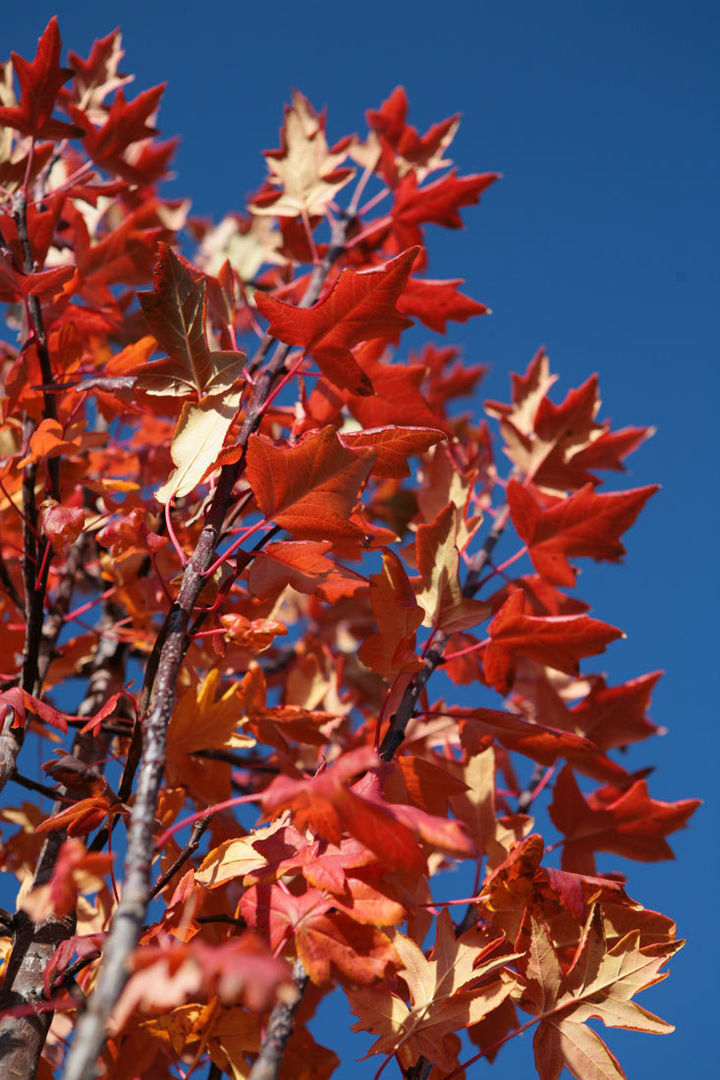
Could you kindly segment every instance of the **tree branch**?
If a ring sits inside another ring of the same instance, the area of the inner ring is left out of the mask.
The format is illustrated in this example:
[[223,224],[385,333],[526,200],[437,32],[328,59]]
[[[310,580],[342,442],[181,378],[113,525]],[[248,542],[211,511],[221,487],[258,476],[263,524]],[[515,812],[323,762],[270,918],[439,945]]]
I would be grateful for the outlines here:
[[[405,691],[396,712],[391,716],[389,727],[379,749],[379,756],[387,761],[391,760],[404,739],[407,726],[415,711],[421,693],[433,671],[441,664],[448,637],[444,632],[438,631],[434,637],[433,642],[424,659],[424,666],[413,678]],[[482,547],[473,559],[462,591],[464,596],[470,598],[474,597],[479,588],[482,572],[489,561],[509,519],[509,511],[507,505],[503,505],[498,511],[493,525]]]
[[292,1003],[278,1002],[273,1008],[262,1043],[261,1050],[250,1072],[249,1080],[277,1080],[286,1048],[293,1031],[294,1018],[301,1001],[308,982],[308,977],[300,960],[296,960],[292,971],[292,982],[297,992]]

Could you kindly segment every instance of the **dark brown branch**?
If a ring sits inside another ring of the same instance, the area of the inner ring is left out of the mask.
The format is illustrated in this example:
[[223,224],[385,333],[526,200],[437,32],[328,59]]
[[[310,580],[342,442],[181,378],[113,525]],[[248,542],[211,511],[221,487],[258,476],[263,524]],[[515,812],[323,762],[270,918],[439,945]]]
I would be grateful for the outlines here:
[[40,782],[24,776],[16,771],[11,777],[11,781],[28,790],[41,794],[49,799],[61,801],[64,803],[71,803],[75,801],[71,799],[60,796],[58,790]]
[[[416,675],[405,692],[398,708],[391,719],[389,728],[382,742],[379,753],[384,760],[391,760],[404,739],[406,728],[415,711],[419,697],[433,671],[441,664],[448,636],[442,632],[437,632],[433,640],[433,644],[425,658],[425,666]],[[482,572],[489,562],[509,519],[508,505],[503,505],[498,512],[482,547],[471,562],[470,569],[463,588],[463,596],[474,597],[480,585]],[[406,1080],[426,1080],[433,1068],[433,1063],[421,1054],[417,1061],[405,1073]],[[475,914],[474,905],[469,905],[461,927],[467,922],[473,926]]]
[[292,979],[297,995],[291,1003],[279,1002],[273,1008],[262,1043],[260,1053],[251,1070],[249,1080],[277,1080],[287,1044],[292,1034],[294,1018],[308,982],[308,977],[301,962],[297,959],[293,968]]
[[[128,978],[127,961],[139,938],[150,893],[150,871],[153,849],[153,827],[156,803],[163,776],[166,732],[173,710],[180,668],[191,640],[188,630],[194,607],[206,580],[204,575],[212,563],[236,482],[243,471],[248,440],[260,423],[266,401],[287,360],[290,347],[281,343],[256,381],[237,442],[242,452],[238,462],[223,467],[197,546],[184,571],[176,599],[169,612],[148,663],[143,694],[142,753],[137,772],[137,784],[129,827],[122,899],[115,913],[96,986],[78,1023],[75,1038],[67,1061],[64,1080],[90,1080],[102,1046],[109,1016]],[[316,267],[300,307],[309,308],[317,301],[329,269],[343,252],[349,219],[336,225],[323,263]],[[263,359],[268,350],[263,341],[259,351]]]
[[22,612],[24,608],[23,600],[12,581],[6,564],[0,552],[0,583],[6,593],[18,609]]
[[[444,632],[438,631],[433,638],[433,642],[424,659],[424,666],[414,677],[407,688],[396,711],[391,718],[389,727],[379,749],[380,756],[386,761],[390,761],[403,741],[408,723],[415,713],[419,697],[433,671],[442,663],[443,653],[449,636]],[[508,508],[504,505],[497,513],[493,526],[488,534],[482,547],[473,559],[463,589],[463,596],[474,597],[479,588],[482,572],[490,560],[509,518]]]
[[150,891],[149,896],[151,900],[165,887],[179,869],[190,859],[197,849],[202,838],[210,822],[210,817],[200,819],[194,823],[190,837],[185,846],[170,866],[155,883]]

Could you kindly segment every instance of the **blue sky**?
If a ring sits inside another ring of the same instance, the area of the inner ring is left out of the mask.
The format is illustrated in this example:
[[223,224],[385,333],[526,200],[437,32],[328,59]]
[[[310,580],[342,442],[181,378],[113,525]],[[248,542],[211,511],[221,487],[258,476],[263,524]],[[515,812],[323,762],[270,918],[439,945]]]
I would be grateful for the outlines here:
[[[643,746],[632,761],[658,765],[650,787],[657,798],[703,797],[706,802],[689,829],[672,839],[677,862],[647,866],[606,861],[628,872],[630,894],[674,917],[690,943],[673,964],[671,978],[639,1001],[679,1025],[676,1035],[664,1038],[611,1032],[608,1040],[631,1079],[645,1073],[660,1077],[716,1060],[711,1040],[715,1020],[710,974],[719,962],[713,918],[717,902],[715,670],[718,590],[714,561],[718,516],[716,462],[718,241],[718,56],[720,9],[716,3],[630,0],[482,0],[323,2],[253,4],[212,0],[185,6],[167,0],[35,3],[4,5],[0,53],[31,55],[50,14],[58,13],[64,45],[86,55],[92,41],[119,24],[124,30],[125,70],[136,73],[136,90],[168,80],[160,124],[165,135],[183,135],[171,193],[192,197],[195,212],[220,218],[226,210],[239,209],[265,173],[260,150],[276,146],[283,105],[295,85],[318,106],[328,105],[330,139],[363,129],[364,109],[377,106],[399,82],[409,93],[412,121],[421,129],[461,109],[465,120],[451,152],[462,173],[499,169],[505,178],[483,197],[482,207],[464,212],[469,229],[461,233],[428,230],[433,277],[465,277],[467,293],[491,306],[494,315],[454,329],[449,339],[463,346],[468,360],[492,365],[481,396],[507,400],[508,371],[523,369],[539,343],[546,344],[563,393],[598,370],[605,409],[616,425],[653,424],[659,431],[632,459],[628,487],[659,481],[664,486],[628,537],[626,566],[584,569],[579,590],[598,616],[624,628],[628,639],[613,646],[600,665],[614,683],[661,667],[668,670],[655,695],[652,715],[670,734]],[[497,1080],[532,1073],[530,1041],[508,1046],[490,1072]],[[341,1067],[342,1077],[372,1077],[380,1059]],[[316,1034],[342,1050],[342,1015],[332,1013],[332,1031]]]

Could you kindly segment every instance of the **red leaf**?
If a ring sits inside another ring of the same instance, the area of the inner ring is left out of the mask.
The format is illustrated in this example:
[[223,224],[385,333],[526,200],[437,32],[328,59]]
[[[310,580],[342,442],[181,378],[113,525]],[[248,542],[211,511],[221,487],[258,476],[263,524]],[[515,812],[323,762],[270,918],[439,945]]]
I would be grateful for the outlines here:
[[159,132],[147,122],[157,109],[166,84],[162,83],[141,93],[130,102],[126,102],[122,89],[118,90],[103,126],[98,130],[77,106],[69,105],[70,113],[84,131],[83,144],[88,154],[96,164],[123,177],[131,182],[136,182],[139,178],[136,170],[123,156],[131,144],[150,138]]
[[527,602],[522,590],[516,590],[510,596],[488,627],[491,640],[485,649],[483,660],[486,679],[498,692],[506,694],[512,686],[516,655],[520,654],[568,674],[577,674],[579,659],[604,652],[607,644],[623,636],[621,631],[605,623],[583,615],[569,616],[541,617],[527,614]]
[[392,260],[382,269],[360,272],[345,270],[325,298],[311,308],[303,309],[289,305],[260,292],[254,294],[258,309],[270,322],[267,333],[289,344],[303,347],[312,355],[327,378],[336,385],[361,395],[372,394],[372,385],[352,354],[351,348],[360,342],[379,338],[385,341],[397,343],[403,330],[413,323],[397,311],[396,306],[418,252],[417,248],[411,248]]
[[70,123],[51,119],[59,89],[73,76],[73,69],[59,67],[61,41],[56,16],[52,16],[39,41],[35,57],[31,63],[13,52],[12,60],[21,90],[20,107],[0,107],[0,125],[6,125],[34,138],[59,139],[81,135],[83,130]]
[[432,446],[444,440],[446,436],[443,431],[430,428],[391,426],[389,427],[368,428],[355,432],[342,432],[341,439],[344,444],[353,448],[369,447],[377,453],[371,471],[373,476],[403,478],[411,475],[407,462],[408,457],[425,452]]
[[419,320],[430,329],[441,334],[445,334],[447,321],[466,322],[471,316],[489,314],[489,309],[483,304],[471,299],[458,291],[457,286],[463,283],[463,279],[459,279],[444,281],[410,278],[397,304],[398,310]]
[[43,532],[47,537],[56,553],[63,553],[77,538],[83,530],[85,525],[85,511],[81,508],[63,506],[51,499],[46,499],[42,506],[40,519]]
[[459,213],[459,208],[478,203],[481,194],[500,176],[496,173],[477,174],[458,178],[455,169],[447,175],[432,183],[419,188],[415,172],[410,172],[402,179],[395,192],[395,201],[392,211],[394,236],[400,249],[423,244],[423,235],[420,224],[433,223],[449,228],[460,228],[464,225]]
[[626,551],[618,539],[634,522],[647,501],[660,487],[655,485],[619,493],[595,494],[591,483],[564,499],[544,509],[529,490],[512,478],[507,486],[507,498],[513,522],[518,534],[528,547],[530,557],[537,571],[552,583],[565,586],[574,586],[576,572],[568,562],[567,556],[587,556],[606,561],[619,561]]
[[696,799],[683,800],[673,803],[658,801],[649,796],[646,781],[640,779],[624,792],[609,784],[584,797],[577,784],[572,769],[568,764],[557,778],[549,811],[554,824],[565,836],[562,852],[562,869],[593,874],[595,870],[594,852],[607,852],[644,862],[651,862],[675,858],[665,837],[683,826],[702,802]]

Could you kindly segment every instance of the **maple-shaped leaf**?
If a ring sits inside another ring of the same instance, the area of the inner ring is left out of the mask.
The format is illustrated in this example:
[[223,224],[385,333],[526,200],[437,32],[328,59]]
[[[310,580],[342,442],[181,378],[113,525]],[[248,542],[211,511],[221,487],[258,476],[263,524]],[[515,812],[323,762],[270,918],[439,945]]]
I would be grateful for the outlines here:
[[328,426],[321,431],[308,436],[293,448],[275,447],[260,436],[252,435],[248,444],[246,473],[259,507],[267,520],[273,520],[299,539],[363,539],[363,531],[348,520],[357,498],[359,490],[369,474],[375,455],[372,449],[353,450],[341,443],[335,428]]
[[192,752],[217,748],[245,748],[256,744],[253,738],[240,732],[242,713],[235,684],[230,685],[218,698],[219,670],[213,667],[201,683],[189,687],[180,697],[175,708],[168,728],[165,767],[166,780],[171,787],[184,786],[192,796],[209,805],[230,797],[230,768],[226,763],[194,756]]
[[524,375],[511,373],[512,405],[493,401],[485,401],[485,409],[488,414],[499,419],[509,420],[518,431],[524,435],[532,434],[535,417],[540,403],[557,380],[558,376],[550,374],[548,355],[544,348],[540,348],[532,358]]
[[20,105],[13,107],[0,107],[0,125],[5,125],[33,138],[50,139],[62,139],[82,135],[82,129],[63,121],[51,119],[60,88],[73,76],[73,69],[60,67],[61,40],[56,16],[52,16],[39,41],[35,57],[31,63],[12,51],[12,62],[21,90]]
[[433,626],[447,633],[470,628],[487,618],[490,609],[487,604],[464,596],[459,578],[459,535],[465,524],[459,508],[451,502],[441,510],[432,522],[419,525],[416,536],[416,553],[417,567],[421,577],[421,587],[416,598],[425,611],[424,625]]
[[445,1074],[456,1067],[460,1041],[455,1033],[478,1021],[510,995],[514,984],[513,976],[501,970],[514,956],[487,957],[488,951],[493,951],[496,943],[488,950],[486,937],[473,929],[457,938],[447,909],[443,909],[437,920],[435,943],[431,958],[427,958],[415,941],[396,931],[391,940],[401,963],[399,974],[407,988],[407,1000],[395,989],[389,992],[386,986],[350,991],[348,997],[352,1011],[360,1018],[352,1029],[370,1031],[379,1036],[367,1054],[396,1055],[403,1070],[409,1069],[422,1054]]
[[141,93],[128,103],[121,88],[117,92],[101,128],[95,127],[86,113],[71,103],[67,106],[70,114],[83,131],[83,145],[91,160],[104,169],[115,173],[132,183],[145,178],[140,175],[140,170],[124,156],[128,148],[133,144],[150,138],[159,132],[149,123],[157,109],[166,84],[160,84]]
[[370,602],[377,621],[378,631],[365,640],[358,652],[358,659],[368,667],[387,678],[394,678],[397,674],[418,671],[422,666],[422,662],[414,652],[416,632],[423,620],[424,611],[416,602],[415,595],[402,563],[393,551],[386,549],[383,554],[383,568],[381,573],[370,575]]
[[393,234],[400,249],[416,245],[423,246],[423,235],[420,225],[427,223],[433,223],[449,228],[463,228],[463,222],[459,212],[460,208],[478,203],[481,193],[500,177],[496,172],[459,177],[453,168],[448,174],[433,182],[420,187],[414,172],[408,173],[401,181],[395,191],[395,201],[391,212],[393,221]]
[[322,216],[339,190],[351,180],[355,172],[353,168],[339,168],[346,157],[343,144],[329,150],[325,133],[325,116],[317,114],[308,100],[299,91],[294,91],[292,105],[285,108],[285,122],[281,132],[281,149],[264,152],[270,168],[269,184],[282,190],[261,191],[249,207],[254,214],[267,214],[280,217]]
[[200,401],[207,396],[216,396],[229,391],[242,376],[246,358],[243,352],[210,351],[205,332],[206,306],[206,279],[195,280],[184,263],[167,244],[160,244],[160,257],[153,271],[153,291],[139,292],[138,297],[148,326],[160,349],[168,353],[167,359],[149,364],[143,363],[137,370],[136,388],[151,395],[184,397],[191,395]]
[[622,632],[608,624],[584,615],[540,617],[528,613],[528,602],[522,590],[513,591],[488,627],[490,641],[484,650],[483,661],[486,680],[500,693],[506,694],[512,685],[515,668],[515,656],[522,655],[560,671],[577,675],[579,659],[604,652],[609,643],[623,636]]
[[329,769],[308,780],[295,780],[287,776],[276,777],[263,794],[263,808],[266,813],[275,813],[286,807],[291,807],[296,828],[301,830],[309,826],[320,836],[335,844],[340,843],[344,828],[373,851],[388,864],[400,869],[421,872],[425,869],[425,858],[411,829],[397,820],[388,807],[360,797],[348,787],[348,780],[378,761],[369,746],[345,754]]
[[657,484],[629,491],[597,495],[590,483],[568,497],[545,508],[540,505],[529,490],[512,478],[507,486],[507,498],[513,523],[521,539],[527,544],[530,557],[538,573],[556,585],[574,586],[576,572],[568,563],[568,556],[588,556],[598,560],[619,561],[626,552],[619,538],[633,523],[649,498],[660,488]]
[[533,358],[525,376],[513,376],[513,405],[486,402],[486,411],[500,419],[500,429],[505,443],[504,450],[521,474],[546,491],[560,495],[589,483],[595,486],[600,482],[588,469],[593,468],[623,469],[622,459],[652,433],[652,429],[629,429],[612,433],[609,424],[598,423],[596,418],[601,403],[598,393],[597,376],[592,376],[581,387],[571,390],[560,405],[555,405],[546,395],[553,381],[544,349]]
[[530,919],[528,959],[524,974],[526,985],[518,1003],[524,1010],[536,1016],[540,1022],[533,1040],[536,1067],[540,1080],[558,1080],[565,1066],[577,1080],[624,1080],[626,1075],[600,1036],[585,1023],[592,1018],[601,1019],[606,1026],[663,1034],[674,1030],[673,1026],[650,1013],[632,1000],[635,994],[663,980],[668,973],[659,970],[684,944],[680,941],[667,941],[658,945],[640,946],[639,931],[629,933],[608,950],[601,907],[597,904],[589,915],[570,967],[565,973],[554,945],[543,926],[534,919]]
[[320,986],[327,984],[334,972],[356,984],[369,984],[384,976],[389,965],[396,966],[397,959],[390,936],[375,926],[359,923],[343,911],[332,910],[335,902],[319,890],[311,887],[298,897],[275,885],[248,887],[240,901],[238,908],[251,927],[262,927],[268,934],[271,948],[276,948],[291,935],[304,969],[315,984]]
[[442,168],[450,164],[442,155],[452,141],[459,125],[459,113],[431,126],[425,134],[420,136],[416,128],[406,122],[408,107],[407,97],[403,86],[398,86],[382,104],[378,110],[366,110],[366,120],[376,141],[373,155],[373,139],[369,138],[365,145],[354,143],[351,153],[366,168],[371,156],[379,158],[378,169],[393,188],[398,179],[413,170],[421,181],[429,172]]
[[592,875],[595,871],[595,852],[607,852],[644,862],[651,862],[675,858],[665,837],[683,827],[702,800],[688,799],[671,803],[654,799],[649,795],[646,780],[638,780],[625,790],[609,785],[599,788],[586,797],[579,789],[571,767],[567,764],[557,778],[549,811],[552,821],[565,837],[562,848],[562,868]]
[[647,717],[651,694],[662,672],[654,672],[609,688],[603,678],[599,678],[594,682],[589,694],[570,710],[571,719],[577,730],[591,738],[601,749],[606,750],[636,742],[655,734],[662,734],[664,729],[658,728]]
[[311,354],[326,377],[339,388],[346,388],[355,394],[366,395],[374,392],[370,380],[351,352],[351,348],[361,342],[379,338],[387,342],[397,343],[403,330],[411,326],[412,321],[399,313],[396,306],[418,252],[418,247],[411,247],[382,267],[366,271],[344,270],[325,297],[311,308],[294,307],[266,294],[256,292],[255,299],[259,311],[270,323],[267,332],[285,343],[302,347]]
[[654,734],[664,734],[664,729],[659,728],[648,719],[647,712],[653,690],[662,672],[655,672],[614,687],[608,687],[604,678],[595,675],[591,680],[589,692],[577,704],[570,707],[563,696],[547,677],[540,674],[532,682],[525,685],[517,703],[519,709],[536,722],[588,736],[599,750],[606,751],[646,739]]
[[465,322],[471,317],[489,313],[488,307],[460,293],[457,287],[463,283],[463,279],[458,279],[445,281],[413,278],[409,279],[398,301],[398,311],[418,319],[431,330],[442,334],[446,333],[446,325],[448,321]]
[[73,98],[75,104],[84,112],[93,119],[102,115],[102,105],[108,94],[131,81],[134,77],[120,73],[118,68],[124,54],[120,30],[116,29],[105,37],[94,41],[87,59],[82,58],[77,52],[69,51],[68,58],[74,71]]
[[352,448],[367,447],[375,451],[376,457],[371,470],[373,476],[403,478],[411,475],[407,460],[411,456],[423,453],[432,446],[445,440],[447,436],[440,430],[429,428],[392,425],[387,427],[369,428],[341,433],[342,442]]

